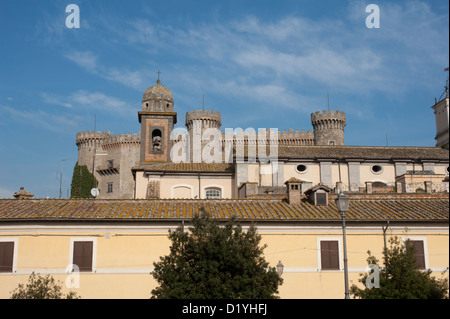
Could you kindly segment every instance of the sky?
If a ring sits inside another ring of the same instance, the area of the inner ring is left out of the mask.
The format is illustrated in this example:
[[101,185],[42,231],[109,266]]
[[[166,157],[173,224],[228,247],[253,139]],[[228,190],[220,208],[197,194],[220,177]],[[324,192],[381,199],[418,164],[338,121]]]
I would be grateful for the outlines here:
[[[183,127],[186,112],[204,107],[222,112],[222,128],[277,128],[281,130],[312,130],[310,113],[333,108],[346,112],[345,145],[382,146],[435,146],[435,119],[431,107],[444,90],[448,72],[443,72],[449,63],[449,4],[447,0],[411,1],[258,0],[163,0],[113,0],[66,1],[56,0],[1,0],[0,5],[0,198],[9,198],[23,186],[37,198],[59,198],[61,172],[62,196],[66,198],[77,159],[76,132],[91,130],[110,130],[111,134],[136,133],[140,130],[137,113],[141,108],[142,95],[147,88],[156,84],[159,69],[161,83],[173,92],[178,121],[177,127]],[[379,7],[379,28],[367,28],[366,20],[373,23],[373,11],[365,11],[370,3]],[[75,3],[79,9],[79,28],[68,28],[74,21],[65,7]]]

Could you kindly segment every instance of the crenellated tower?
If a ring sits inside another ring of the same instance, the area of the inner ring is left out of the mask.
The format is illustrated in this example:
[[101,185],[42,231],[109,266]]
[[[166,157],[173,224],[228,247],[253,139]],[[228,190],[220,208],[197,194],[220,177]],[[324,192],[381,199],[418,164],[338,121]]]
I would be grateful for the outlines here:
[[311,114],[311,119],[312,125],[314,129],[314,145],[344,145],[344,129],[346,125],[346,114],[341,111],[329,110],[331,111],[327,111],[317,112]]
[[[221,126],[221,113],[213,110],[205,109],[207,110],[193,110],[186,113],[186,125],[188,132],[189,136],[189,140],[190,158],[192,162],[193,158],[193,153],[202,151],[204,146],[209,142],[207,141],[203,141],[202,140],[202,134],[206,129],[213,128],[219,130]],[[202,141],[199,145],[194,145],[193,140]]]
[[78,148],[78,166],[86,165],[90,172],[93,172],[94,159],[94,155],[97,151],[101,149],[101,145],[103,141],[107,138],[111,136],[110,131],[85,131],[77,133],[76,138],[76,144]]

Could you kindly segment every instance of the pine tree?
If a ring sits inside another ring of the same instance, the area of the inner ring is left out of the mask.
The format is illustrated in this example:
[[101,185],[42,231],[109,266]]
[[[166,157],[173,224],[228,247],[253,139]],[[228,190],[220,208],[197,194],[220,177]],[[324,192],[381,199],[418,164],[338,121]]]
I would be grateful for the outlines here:
[[369,256],[367,259],[368,264],[376,265],[380,269],[379,276],[379,288],[373,287],[369,289],[366,285],[366,280],[369,276],[366,272],[359,281],[365,285],[364,289],[352,285],[350,292],[355,298],[366,299],[441,299],[448,298],[448,291],[449,287],[447,278],[438,279],[430,275],[432,270],[420,270],[414,258],[414,246],[407,241],[405,243],[401,243],[397,236],[389,238],[390,246],[383,252],[384,260],[384,267],[378,265],[379,260],[368,251]]
[[278,286],[282,284],[282,280],[274,268],[270,268],[262,255],[266,245],[260,247],[261,236],[257,232],[256,227],[251,226],[247,232],[243,232],[242,227],[232,218],[225,226],[221,227],[218,221],[210,218],[205,214],[193,217],[192,226],[188,232],[181,227],[169,232],[169,238],[172,242],[169,255],[161,257],[159,262],[155,262],[153,276],[160,286],[152,291],[152,298],[175,299],[265,299],[277,298]]
[[88,169],[86,165],[79,166],[77,162],[74,168],[71,186],[71,198],[91,198],[91,189],[97,186],[98,182],[92,173]]

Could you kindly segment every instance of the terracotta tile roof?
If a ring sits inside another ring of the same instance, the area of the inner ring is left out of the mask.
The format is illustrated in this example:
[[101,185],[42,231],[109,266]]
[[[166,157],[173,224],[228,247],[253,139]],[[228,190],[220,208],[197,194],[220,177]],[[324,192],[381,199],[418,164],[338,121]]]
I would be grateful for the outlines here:
[[234,164],[224,163],[171,163],[159,163],[157,164],[144,165],[137,167],[133,168],[133,170],[157,171],[172,172],[234,172]]
[[[184,219],[192,218],[202,207],[215,218],[229,218],[235,215],[239,220],[265,221],[339,221],[340,217],[335,206],[333,194],[331,193],[328,206],[316,206],[305,200],[298,205],[291,205],[282,200],[191,200],[71,200],[39,199],[20,200],[10,199],[0,200],[0,222],[11,221],[27,221],[36,220],[65,221],[69,220],[82,221],[118,221],[129,220],[138,221]],[[424,194],[411,196],[379,195],[350,195],[351,201],[347,219],[355,221],[436,221],[449,223],[449,200],[448,195],[430,195]]]
[[[310,159],[323,158],[340,158],[349,159],[353,158],[376,159],[431,159],[448,161],[449,157],[449,152],[445,149],[433,147],[398,147],[400,146],[390,147],[360,146],[294,146],[278,145],[278,158],[306,158]],[[246,156],[248,151],[248,147],[244,146],[242,154],[242,148],[235,147],[234,152],[235,157]],[[264,155],[270,156],[270,150],[268,144]],[[258,146],[255,151],[258,151]]]

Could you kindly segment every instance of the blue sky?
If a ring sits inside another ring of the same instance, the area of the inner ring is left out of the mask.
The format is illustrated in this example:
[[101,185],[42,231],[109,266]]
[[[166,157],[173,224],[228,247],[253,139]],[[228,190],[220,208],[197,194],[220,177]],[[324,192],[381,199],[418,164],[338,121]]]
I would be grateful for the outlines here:
[[[330,108],[345,111],[347,115],[346,144],[384,146],[387,138],[389,146],[435,146],[435,125],[432,107],[435,98],[441,95],[448,73],[444,72],[449,60],[449,1],[309,1],[291,0],[139,1],[135,0],[121,1],[1,0],[0,9],[0,198],[9,197],[23,186],[37,197],[58,197],[61,160],[65,158],[63,173],[63,195],[67,194],[77,157],[76,132],[94,129],[94,117],[97,130],[110,130],[112,134],[140,132],[137,115],[144,90],[156,83],[158,69],[162,71],[161,82],[173,92],[179,127],[183,126],[186,111],[201,108],[203,93],[206,107],[222,113],[222,128],[246,128],[311,129],[310,113],[327,109],[327,90],[330,98]],[[71,3],[80,6],[80,29],[67,29],[65,7]],[[376,3],[380,9],[380,29],[366,28],[366,5]]]

